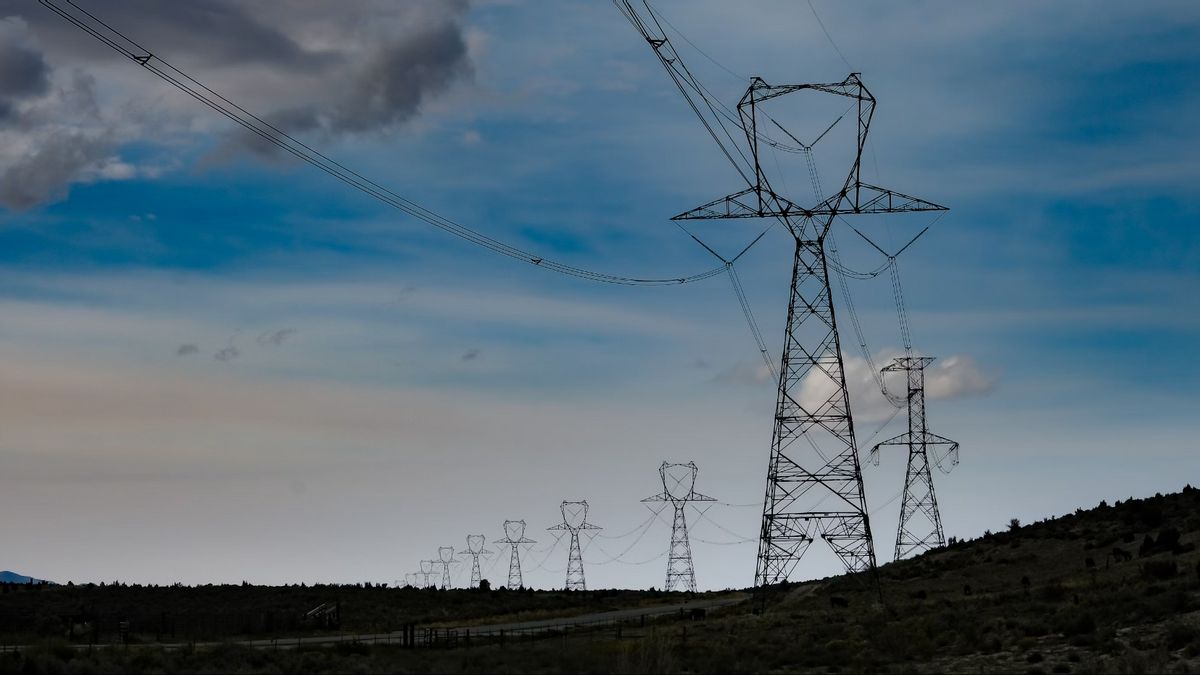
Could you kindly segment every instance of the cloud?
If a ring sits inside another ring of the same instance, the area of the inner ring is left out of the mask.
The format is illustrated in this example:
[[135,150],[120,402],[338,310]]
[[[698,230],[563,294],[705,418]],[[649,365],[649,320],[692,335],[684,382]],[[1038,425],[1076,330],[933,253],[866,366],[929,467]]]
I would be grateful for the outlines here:
[[[465,2],[392,3],[371,1],[335,4],[293,0],[259,3],[242,0],[196,0],[184,3],[163,3],[152,0],[117,0],[81,5],[168,60],[186,68],[232,100],[288,131],[332,136],[383,133],[416,117],[425,102],[474,72],[460,21],[469,7]],[[98,45],[90,37],[35,3],[0,0],[0,45],[0,130],[10,129],[11,135],[0,134],[0,204],[16,211],[61,198],[71,183],[127,179],[158,174],[119,156],[122,146],[133,141],[164,150],[224,124],[185,97],[161,97],[164,86]],[[275,158],[274,147],[238,128],[204,160],[226,160],[246,152]],[[120,109],[99,109],[91,92],[95,79]],[[90,104],[84,105],[71,93],[86,81]]]
[[[927,400],[944,400],[987,393],[995,386],[995,378],[983,372],[971,356],[954,355],[935,361],[926,370],[925,392]],[[869,423],[887,420],[897,408],[882,393],[868,363],[864,358],[850,356],[844,358],[845,375],[851,398],[852,410],[856,421]],[[801,384],[798,398],[802,406],[810,410],[818,408],[836,389],[828,376],[814,369]],[[883,381],[890,394],[902,403],[906,394],[906,382],[902,374],[892,373],[885,376]],[[884,350],[873,357],[877,367],[885,367],[901,352]]]
[[231,345],[218,350],[214,355],[214,359],[224,362],[229,362],[239,357],[240,352],[235,346]]
[[109,153],[109,144],[103,139],[80,133],[65,133],[48,135],[39,142],[36,149],[8,165],[0,178],[0,203],[17,210],[27,209],[39,203],[65,194],[67,183],[82,180],[89,169],[95,169]]
[[279,347],[291,336],[298,331],[294,328],[285,328],[276,330],[266,331],[260,334],[256,338],[256,342],[260,345],[270,347]]
[[329,125],[332,130],[358,132],[384,127],[406,121],[415,114],[425,97],[440,92],[457,79],[470,72],[466,46],[460,28],[454,23],[444,22],[409,38],[381,46],[358,75],[350,92],[331,116]]
[[26,22],[16,17],[0,19],[0,205],[19,211],[63,195],[68,183],[129,178],[135,172],[112,157],[113,140],[109,131],[96,106],[95,79],[83,72],[66,73],[52,82],[53,69],[48,65]]
[[6,101],[44,93],[49,85],[49,67],[42,55],[32,43],[25,22],[15,17],[0,19],[0,101]]
[[476,360],[481,355],[481,350],[473,348],[462,354],[461,359],[463,362]]
[[[927,400],[944,400],[988,393],[995,387],[996,377],[983,371],[972,356],[954,355],[937,360],[925,370],[925,388]],[[897,408],[881,391],[876,377],[867,361],[861,357],[847,356],[843,358],[844,374],[851,399],[852,412],[856,421],[869,423],[887,420]],[[799,384],[796,397],[801,406],[810,411],[817,411],[838,391],[835,382],[821,370],[813,368]],[[739,362],[714,376],[711,380],[717,384],[774,388],[776,382],[764,364],[754,365]],[[884,376],[884,383],[892,395],[902,402],[905,395],[905,381],[902,375],[894,373]],[[901,352],[886,350],[874,356],[875,364],[881,368]]]
[[972,357],[963,355],[954,355],[934,362],[925,372],[925,389],[927,397],[932,400],[957,398],[988,393],[994,389],[997,378],[982,371]]
[[197,345],[188,343],[190,344],[183,344],[178,347],[176,351],[176,356],[185,356],[195,354],[200,351]]

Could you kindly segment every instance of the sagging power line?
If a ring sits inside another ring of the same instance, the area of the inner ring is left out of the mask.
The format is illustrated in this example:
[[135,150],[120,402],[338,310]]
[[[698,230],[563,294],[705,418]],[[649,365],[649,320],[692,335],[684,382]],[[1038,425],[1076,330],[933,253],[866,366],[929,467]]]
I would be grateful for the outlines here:
[[685,276],[665,278],[646,278],[607,274],[555,261],[511,245],[455,221],[402,196],[308,145],[274,124],[247,110],[161,58],[108,23],[69,0],[39,0],[41,4],[123,56],[134,62],[194,99],[237,124],[258,138],[309,164],[347,185],[389,206],[471,243],[496,253],[558,273],[596,282],[634,286],[653,286],[687,284],[710,278],[724,272],[724,266]]

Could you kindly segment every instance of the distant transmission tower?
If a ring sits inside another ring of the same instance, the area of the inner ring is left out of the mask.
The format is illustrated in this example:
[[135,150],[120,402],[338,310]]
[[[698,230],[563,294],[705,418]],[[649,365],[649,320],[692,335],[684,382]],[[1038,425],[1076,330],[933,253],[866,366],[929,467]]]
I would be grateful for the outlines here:
[[586,584],[579,535],[580,531],[598,530],[602,528],[587,522],[588,502],[584,501],[563,501],[560,507],[563,519],[563,523],[546,529],[553,531],[568,531],[571,537],[570,544],[569,560],[566,572],[566,590],[586,591]]
[[[644,14],[631,0],[616,0],[619,9],[644,38],[718,146],[744,180],[747,187],[674,217],[676,221],[722,219],[771,219],[785,226],[795,240],[789,305],[778,379],[777,401],[762,520],[755,583],[760,588],[787,580],[816,536],[825,539],[850,573],[874,569],[876,563],[829,279],[826,237],[835,219],[846,215],[947,210],[931,202],[863,183],[860,179],[862,155],[876,101],[855,72],[838,83],[774,85],[754,76],[736,108],[736,119],[700,85],[686,66],[647,1]],[[846,116],[856,120],[857,134],[854,159],[838,192],[807,209],[775,191],[760,160],[760,140],[772,148],[788,145],[805,155],[814,187],[818,187],[811,149],[828,133],[828,129],[806,145],[763,110],[764,104],[785,95],[803,91],[827,94],[850,100]],[[732,267],[738,256],[728,260],[708,249],[724,261],[761,350],[765,351]],[[766,135],[775,127],[790,138],[783,144]],[[817,401],[806,400],[801,390],[820,395]],[[739,133],[745,137],[745,146],[734,138]]]
[[675,590],[696,592],[696,586],[693,562],[685,515],[686,506],[690,502],[712,502],[716,499],[695,492],[694,485],[698,470],[694,462],[683,464],[672,464],[664,461],[661,465],[659,471],[664,489],[662,493],[643,499],[642,502],[670,502],[674,509],[674,516],[664,590],[669,591]]
[[440,588],[444,590],[451,588],[450,565],[456,562],[454,559],[454,548],[447,546],[438,548],[438,560],[434,561],[442,566],[441,581]]
[[431,578],[434,574],[433,570],[436,561],[432,560],[420,560],[420,572],[422,583],[421,588],[429,588],[432,584]]
[[481,575],[479,559],[483,555],[489,555],[494,552],[485,549],[485,539],[484,535],[467,535],[467,550],[458,555],[472,558],[472,566],[470,588],[479,588],[481,580]]
[[509,544],[511,549],[507,588],[513,590],[523,587],[523,582],[519,551],[520,545],[536,543],[535,541],[524,536],[526,525],[525,520],[506,520],[504,524],[505,538],[494,542],[500,544]]
[[946,544],[930,468],[929,450],[935,451],[933,463],[946,473],[958,463],[958,443],[929,432],[926,417],[924,383],[924,370],[934,359],[930,357],[907,357],[895,358],[893,363],[883,368],[882,373],[901,372],[907,374],[908,431],[879,443],[872,448],[870,458],[877,465],[879,461],[879,449],[886,445],[908,446],[908,462],[895,548],[895,560]]

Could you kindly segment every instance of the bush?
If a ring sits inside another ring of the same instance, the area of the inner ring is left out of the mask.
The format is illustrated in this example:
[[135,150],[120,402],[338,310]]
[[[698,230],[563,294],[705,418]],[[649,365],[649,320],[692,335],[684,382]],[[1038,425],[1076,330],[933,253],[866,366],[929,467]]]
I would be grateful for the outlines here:
[[1174,560],[1151,560],[1143,564],[1141,568],[1142,576],[1145,578],[1155,580],[1164,580],[1174,578],[1178,573],[1178,563]]
[[1165,637],[1167,648],[1174,651],[1181,649],[1193,643],[1197,638],[1199,633],[1196,628],[1181,621],[1175,621],[1168,625]]

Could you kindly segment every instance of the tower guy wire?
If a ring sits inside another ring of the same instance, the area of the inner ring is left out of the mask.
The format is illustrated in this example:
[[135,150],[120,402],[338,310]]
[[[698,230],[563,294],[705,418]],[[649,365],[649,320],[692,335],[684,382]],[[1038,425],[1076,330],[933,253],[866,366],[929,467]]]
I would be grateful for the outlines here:
[[485,536],[481,534],[475,535],[467,535],[467,550],[459,553],[461,557],[470,557],[472,562],[470,588],[478,588],[481,582],[480,557],[491,555],[493,552],[485,548],[486,541]]
[[505,520],[504,525],[505,538],[494,541],[498,544],[508,544],[511,548],[507,586],[510,591],[523,587],[523,581],[519,549],[523,545],[537,543],[533,540],[525,537],[526,524],[524,520]]
[[586,590],[586,583],[582,555],[579,538],[580,532],[588,532],[603,529],[587,521],[588,507],[587,500],[581,501],[562,501],[560,506],[563,522],[546,529],[550,531],[564,531],[570,533],[570,546],[565,585],[566,590]]
[[908,458],[894,557],[898,560],[946,544],[930,467],[930,450],[934,452],[933,464],[946,473],[958,464],[959,443],[928,432],[925,401],[924,378],[925,369],[935,358],[906,356],[897,358],[882,369],[882,373],[903,373],[906,377],[908,413],[908,431],[876,444],[870,451],[870,460],[878,466],[881,447],[887,445],[907,446]]
[[664,491],[641,501],[646,502],[670,502],[674,512],[664,591],[681,591],[696,592],[697,588],[685,513],[687,505],[692,502],[716,502],[714,498],[695,492],[694,485],[698,470],[695,462],[671,464],[665,461],[660,465],[659,472]]

